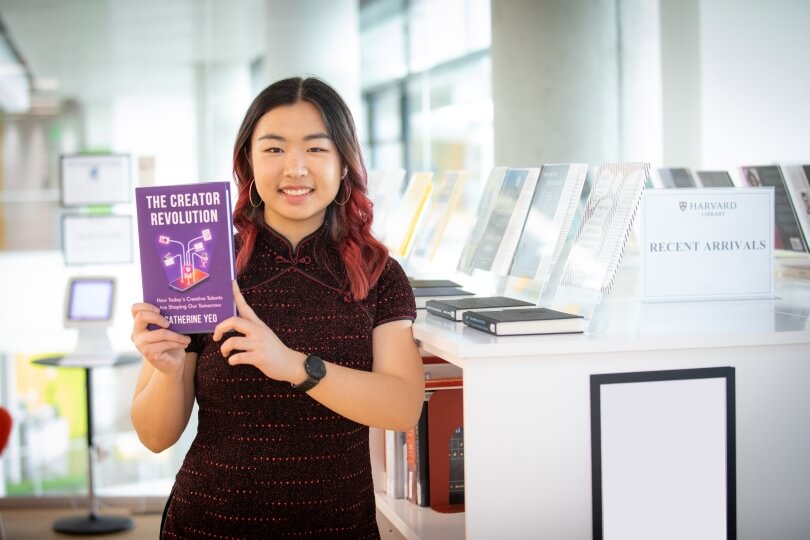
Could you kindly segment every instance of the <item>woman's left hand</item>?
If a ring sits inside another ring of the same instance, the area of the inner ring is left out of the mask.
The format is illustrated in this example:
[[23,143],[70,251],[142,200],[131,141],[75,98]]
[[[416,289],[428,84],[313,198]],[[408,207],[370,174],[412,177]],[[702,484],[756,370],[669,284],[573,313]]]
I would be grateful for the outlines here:
[[221,352],[230,365],[248,364],[254,366],[270,378],[289,382],[296,378],[301,366],[294,359],[302,359],[306,356],[288,348],[279,338],[255,313],[247,303],[238,287],[237,282],[233,281],[234,299],[238,315],[224,320],[216,326],[213,335],[214,341],[218,341],[230,330],[243,335],[228,337],[220,347]]

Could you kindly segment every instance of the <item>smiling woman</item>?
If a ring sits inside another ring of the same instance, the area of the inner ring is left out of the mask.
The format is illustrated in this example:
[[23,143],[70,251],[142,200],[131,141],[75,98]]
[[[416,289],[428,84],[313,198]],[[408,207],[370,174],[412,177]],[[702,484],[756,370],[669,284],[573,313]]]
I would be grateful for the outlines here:
[[212,334],[189,337],[175,333],[154,305],[134,305],[133,341],[145,359],[133,398],[132,421],[143,443],[156,453],[172,445],[186,427],[195,399],[200,410],[197,435],[176,478],[161,530],[163,538],[206,538],[215,537],[274,538],[288,537],[379,538],[369,451],[369,426],[405,431],[417,422],[424,396],[423,366],[410,328],[416,313],[412,290],[402,268],[371,233],[372,211],[366,192],[366,174],[350,110],[332,87],[317,79],[292,78],[276,82],[258,95],[247,111],[234,148],[234,173],[239,190],[235,211],[238,285],[233,288],[238,315],[220,322]]

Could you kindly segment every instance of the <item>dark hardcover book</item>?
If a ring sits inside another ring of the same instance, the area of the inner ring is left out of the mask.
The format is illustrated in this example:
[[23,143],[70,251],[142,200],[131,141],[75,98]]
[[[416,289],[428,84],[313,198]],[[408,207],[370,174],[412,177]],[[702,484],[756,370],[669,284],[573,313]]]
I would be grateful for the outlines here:
[[473,328],[495,335],[519,335],[565,333],[583,333],[585,328],[585,319],[580,315],[567,313],[544,308],[529,308],[525,309],[512,309],[482,312],[470,311],[463,314],[463,322]]
[[686,168],[659,168],[658,173],[662,183],[662,187],[667,188],[689,188],[696,187],[696,185],[690,169]]
[[445,279],[422,279],[412,278],[408,277],[411,287],[416,288],[456,288],[461,287],[461,285],[451,280]]
[[430,313],[448,319],[455,321],[462,321],[463,312],[474,310],[479,311],[501,309],[509,309],[533,307],[536,304],[512,298],[500,296],[484,297],[473,296],[459,299],[439,300],[428,300],[426,303],[426,310]]
[[232,286],[234,275],[234,257],[230,191],[229,182],[210,182],[183,185],[140,187],[135,189],[143,295],[144,301],[157,306],[171,324],[170,329],[184,334],[199,333],[210,333],[218,323],[235,314]]
[[784,178],[778,166],[751,166],[742,168],[742,173],[746,183],[750,187],[774,187],[775,249],[780,250],[803,252],[808,251],[803,238],[796,211],[789,197]]
[[415,299],[417,309],[424,309],[428,300],[435,299],[447,299],[455,297],[474,296],[474,293],[462,289],[457,287],[412,287],[413,292]]
[[728,171],[722,170],[712,171],[714,170],[708,170],[704,171],[696,171],[696,174],[703,187],[735,187]]

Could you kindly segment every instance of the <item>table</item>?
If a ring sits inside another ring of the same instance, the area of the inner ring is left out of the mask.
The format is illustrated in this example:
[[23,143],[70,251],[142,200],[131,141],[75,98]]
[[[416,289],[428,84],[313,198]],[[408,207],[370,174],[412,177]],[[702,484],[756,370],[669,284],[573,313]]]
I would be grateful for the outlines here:
[[423,350],[464,368],[465,504],[465,537],[469,539],[510,538],[550,538],[569,540],[593,538],[589,377],[594,374],[702,368],[725,366],[736,368],[737,414],[737,529],[740,538],[805,538],[810,525],[807,503],[810,498],[810,437],[806,428],[810,421],[807,383],[810,379],[810,287],[806,282],[778,283],[776,299],[648,304],[619,296],[606,299],[599,307],[585,335],[496,337],[431,315],[420,314],[414,326],[414,335]]
[[100,515],[98,500],[95,493],[93,472],[94,464],[94,455],[97,451],[93,438],[92,381],[92,369],[96,367],[112,367],[135,363],[141,361],[141,357],[137,355],[117,355],[111,363],[106,364],[95,362],[90,359],[86,362],[74,361],[68,364],[62,363],[66,355],[59,355],[34,359],[33,363],[40,365],[63,368],[79,368],[85,370],[87,435],[88,455],[88,498],[89,514],[82,516],[62,518],[55,521],[53,528],[56,532],[75,535],[89,535],[113,533],[128,530],[134,526],[131,519],[125,516]]

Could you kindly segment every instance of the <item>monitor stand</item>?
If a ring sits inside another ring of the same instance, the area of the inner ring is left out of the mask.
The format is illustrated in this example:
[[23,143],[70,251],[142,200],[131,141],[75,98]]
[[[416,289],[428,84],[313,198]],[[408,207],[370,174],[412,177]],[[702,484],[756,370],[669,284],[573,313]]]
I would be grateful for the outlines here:
[[59,365],[72,366],[96,366],[111,365],[115,362],[116,356],[109,338],[107,334],[107,327],[96,327],[92,328],[80,328],[77,344],[75,350],[71,353],[64,356]]

